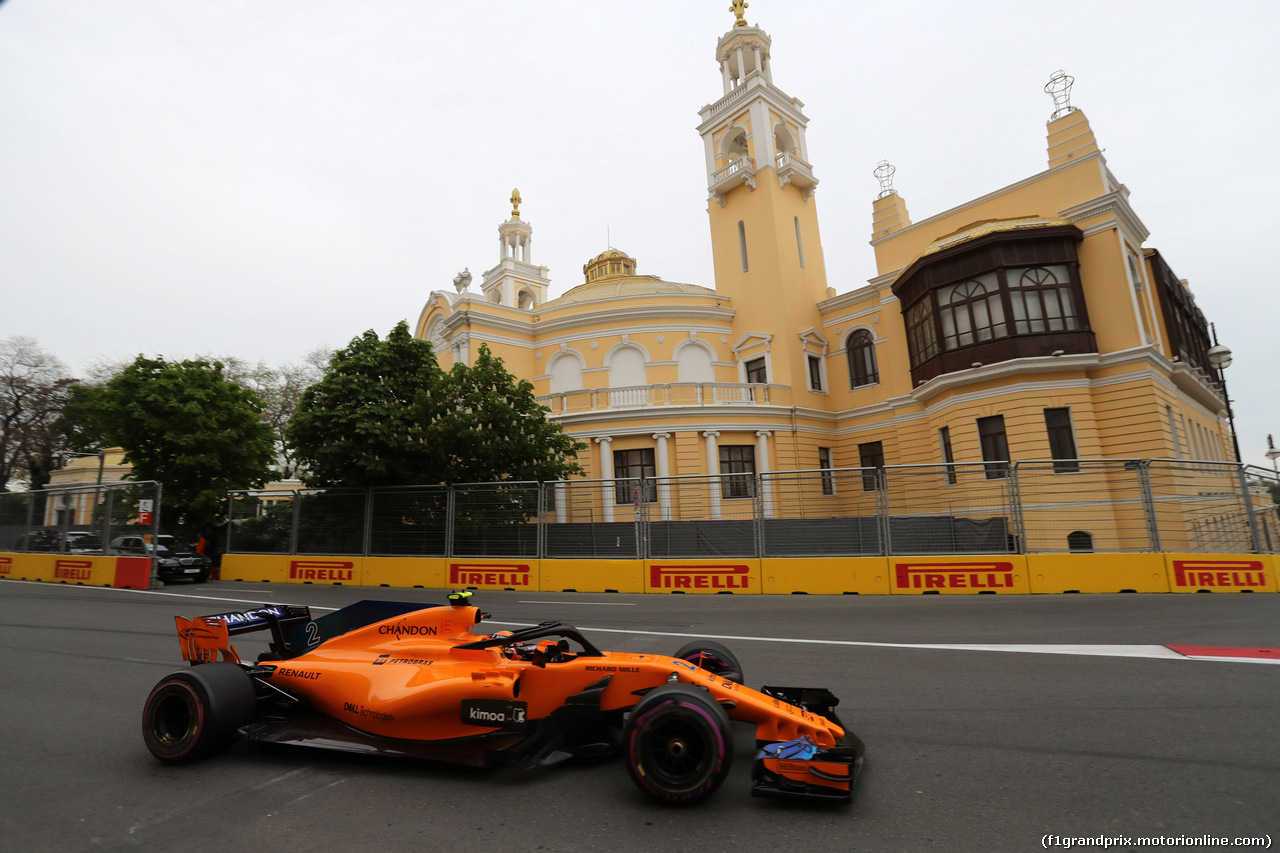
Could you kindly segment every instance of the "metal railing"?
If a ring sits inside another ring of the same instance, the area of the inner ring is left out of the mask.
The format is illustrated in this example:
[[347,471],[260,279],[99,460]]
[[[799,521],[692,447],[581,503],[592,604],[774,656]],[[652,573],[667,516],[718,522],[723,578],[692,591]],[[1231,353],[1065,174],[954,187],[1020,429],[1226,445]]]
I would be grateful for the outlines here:
[[229,496],[228,553],[395,556],[620,559],[720,557],[782,557],[1123,552],[1280,553],[1279,481],[1271,471],[1217,462],[1100,459],[923,465],[664,478],[483,483],[363,490],[236,491]]
[[90,555],[110,555],[118,553],[112,546],[123,537],[133,535],[156,535],[160,532],[162,492],[161,484],[151,481],[79,485],[34,491],[0,493],[0,551],[15,553],[54,553]]

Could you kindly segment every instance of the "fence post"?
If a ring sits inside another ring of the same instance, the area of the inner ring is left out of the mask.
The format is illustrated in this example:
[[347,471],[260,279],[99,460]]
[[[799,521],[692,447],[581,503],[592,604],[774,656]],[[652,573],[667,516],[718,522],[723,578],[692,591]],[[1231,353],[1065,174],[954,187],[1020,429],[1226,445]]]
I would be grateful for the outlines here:
[[298,540],[298,531],[300,520],[302,497],[297,491],[294,491],[291,503],[291,521],[289,541],[289,555],[295,555],[299,552],[297,550]]
[[753,477],[755,489],[753,502],[754,552],[753,557],[763,557],[765,544],[764,521],[765,514],[764,485],[762,476],[758,473],[753,473]]
[[889,507],[888,479],[887,472],[885,477],[877,477],[875,499],[877,528],[879,532],[879,550],[881,556],[888,556],[892,554],[891,529]]
[[113,526],[111,522],[113,509],[115,488],[108,486],[105,490],[102,525],[102,540],[104,548],[104,554],[109,554],[112,528]]
[[226,529],[225,553],[233,553],[232,548],[232,541],[235,506],[234,502],[235,492],[228,492],[227,499],[227,511],[226,516],[227,520]]
[[1262,550],[1260,537],[1257,522],[1254,513],[1246,475],[1243,465],[1237,465],[1236,472],[1241,491],[1250,535],[1251,547],[1251,553],[1258,553]]
[[449,485],[446,500],[445,539],[445,557],[454,557],[455,525],[455,512],[456,494],[454,485]]
[[[1134,460],[1133,464],[1138,473],[1139,482],[1148,532],[1150,551],[1161,551],[1161,540],[1159,526],[1155,506],[1154,491],[1151,483],[1149,466],[1151,460]],[[1127,467],[1131,463],[1125,463]]]
[[370,556],[371,550],[372,521],[373,517],[373,489],[368,487],[365,491],[365,498],[363,526],[362,549],[362,556]]
[[1011,553],[1022,554],[1029,554],[1029,548],[1026,538],[1025,521],[1023,517],[1023,510],[1019,477],[1019,463],[1015,462],[1010,466],[1007,486],[1006,503],[1012,524],[1013,543],[1017,546],[1011,549]]
[[546,517],[545,513],[547,482],[537,482],[537,498],[535,522],[535,558],[540,559],[545,558],[546,542]]
[[27,510],[26,527],[23,537],[23,542],[22,553],[29,553],[31,549],[32,531],[32,524],[34,517],[34,510],[36,502],[36,497],[35,493],[29,492],[28,506]]

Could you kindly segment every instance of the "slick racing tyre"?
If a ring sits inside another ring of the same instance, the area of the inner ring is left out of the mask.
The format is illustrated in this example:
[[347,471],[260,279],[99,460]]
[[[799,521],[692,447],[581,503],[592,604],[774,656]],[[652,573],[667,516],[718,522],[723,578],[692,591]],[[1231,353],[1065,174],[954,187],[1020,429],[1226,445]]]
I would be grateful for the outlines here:
[[681,647],[673,656],[735,683],[744,684],[744,678],[741,665],[734,654],[725,646],[709,640],[695,640]]
[[251,678],[237,665],[226,661],[197,665],[164,678],[152,690],[144,706],[143,733],[147,747],[157,759],[170,763],[182,763],[196,760],[223,750],[237,739],[239,728],[252,720],[256,698]]
[[647,693],[635,707],[625,723],[623,741],[628,771],[636,785],[648,795],[665,804],[684,805],[696,803],[715,791],[727,775],[732,759],[732,735],[727,714],[708,692],[690,685],[672,683],[661,686]]

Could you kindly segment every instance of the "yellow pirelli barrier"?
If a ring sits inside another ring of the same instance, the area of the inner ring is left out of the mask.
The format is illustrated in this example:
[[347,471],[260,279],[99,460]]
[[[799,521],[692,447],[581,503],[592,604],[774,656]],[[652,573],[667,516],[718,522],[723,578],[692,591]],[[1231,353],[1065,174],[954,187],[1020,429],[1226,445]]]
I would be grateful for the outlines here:
[[643,592],[715,594],[713,593],[738,593],[761,594],[761,560],[753,558],[739,559],[729,558],[721,559],[711,558],[707,559],[667,559],[645,561]]
[[491,559],[450,558],[445,563],[447,570],[445,586],[452,589],[526,590],[533,591],[540,590],[539,572],[541,560],[515,558]]
[[1029,593],[1030,589],[1027,577],[1026,557],[1018,555],[970,556],[889,557],[890,591],[896,594],[928,594]]
[[761,561],[762,593],[769,594],[889,594],[889,565],[886,557],[831,557],[827,558],[766,558]]
[[644,563],[640,560],[590,560],[559,559],[541,561],[540,583],[542,591],[642,593],[644,589]]
[[449,561],[444,558],[400,557],[365,557],[363,561],[363,586],[373,586],[407,588],[419,587],[436,589],[447,587],[448,565]]
[[1162,556],[1166,561],[1170,592],[1277,592],[1275,564],[1276,558],[1272,555],[1239,555],[1166,553]]
[[1164,557],[1159,553],[1100,554],[1056,554],[1030,555],[1026,557],[1031,593],[1065,593],[1169,592],[1169,586]]
[[350,557],[228,554],[222,557],[221,576],[222,580],[343,585],[364,585],[362,567],[364,557]]
[[118,557],[47,554],[23,554],[13,553],[0,556],[0,576],[14,579],[33,580],[109,587],[115,585]]

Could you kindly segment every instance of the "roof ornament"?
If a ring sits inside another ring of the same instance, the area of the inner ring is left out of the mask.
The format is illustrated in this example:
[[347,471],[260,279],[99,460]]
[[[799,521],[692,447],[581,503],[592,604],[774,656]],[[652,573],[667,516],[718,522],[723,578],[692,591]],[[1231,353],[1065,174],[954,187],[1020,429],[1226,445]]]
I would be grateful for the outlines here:
[[881,189],[879,194],[876,198],[878,200],[894,194],[896,192],[893,186],[893,178],[897,169],[886,160],[883,160],[878,163],[876,168],[873,173],[879,182]]
[[469,286],[472,280],[472,276],[469,272],[469,268],[464,268],[464,270],[457,274],[453,279],[453,283],[458,293],[464,292]]
[[749,25],[745,19],[745,9],[750,5],[744,0],[734,0],[728,10],[734,13],[736,17],[735,26],[740,27],[745,27]]
[[1054,99],[1055,110],[1049,119],[1052,121],[1079,109],[1070,105],[1070,94],[1074,81],[1074,77],[1067,74],[1062,69],[1052,73],[1049,80],[1043,90]]
[[514,221],[520,219],[519,206],[522,200],[518,188],[514,188],[510,201],[513,206],[511,219]]

